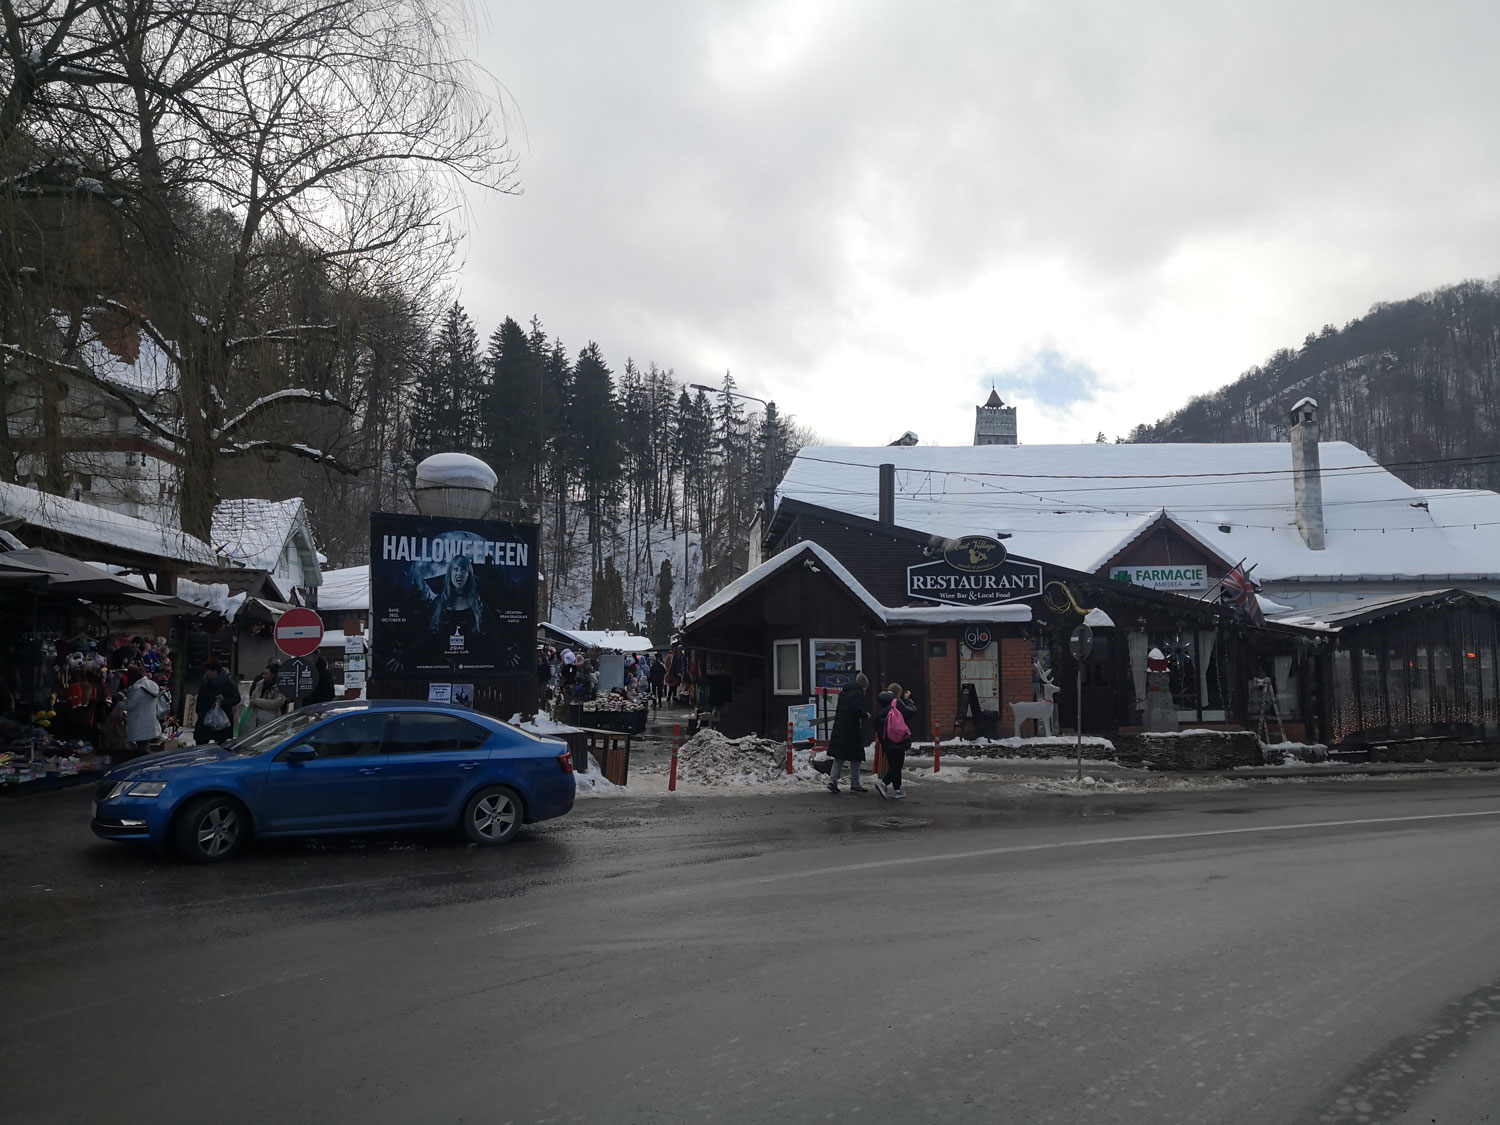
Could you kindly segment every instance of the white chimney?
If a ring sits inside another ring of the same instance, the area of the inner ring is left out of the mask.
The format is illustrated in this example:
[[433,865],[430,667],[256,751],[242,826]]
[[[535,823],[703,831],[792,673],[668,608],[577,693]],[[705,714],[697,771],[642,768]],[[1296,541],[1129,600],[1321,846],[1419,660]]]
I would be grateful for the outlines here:
[[1291,446],[1296,522],[1300,534],[1310,550],[1324,550],[1325,536],[1319,450],[1320,431],[1317,402],[1311,398],[1303,398],[1291,408]]

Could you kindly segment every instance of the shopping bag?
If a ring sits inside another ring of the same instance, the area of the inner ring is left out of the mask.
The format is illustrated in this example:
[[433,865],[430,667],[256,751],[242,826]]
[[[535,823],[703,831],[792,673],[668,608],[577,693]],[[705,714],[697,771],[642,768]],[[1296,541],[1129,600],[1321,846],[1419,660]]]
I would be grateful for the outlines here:
[[246,705],[242,710],[235,726],[235,733],[238,737],[248,733],[253,729],[254,721],[254,709]]
[[217,699],[210,709],[203,717],[203,724],[208,729],[221,732],[230,728],[231,723],[220,703]]

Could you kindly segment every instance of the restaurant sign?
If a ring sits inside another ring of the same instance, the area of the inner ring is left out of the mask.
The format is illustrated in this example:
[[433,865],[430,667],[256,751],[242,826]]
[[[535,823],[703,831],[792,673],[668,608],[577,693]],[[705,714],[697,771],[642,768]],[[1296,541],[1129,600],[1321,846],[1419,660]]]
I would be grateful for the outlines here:
[[944,552],[943,558],[907,567],[907,594],[912,598],[955,605],[980,606],[999,604],[1038,596],[1042,589],[1042,574],[1040,565],[1010,559],[1002,542],[986,536],[966,536],[953,541]]
[[1117,581],[1159,590],[1205,590],[1209,585],[1207,565],[1155,565],[1151,566],[1118,566],[1111,569],[1110,576]]

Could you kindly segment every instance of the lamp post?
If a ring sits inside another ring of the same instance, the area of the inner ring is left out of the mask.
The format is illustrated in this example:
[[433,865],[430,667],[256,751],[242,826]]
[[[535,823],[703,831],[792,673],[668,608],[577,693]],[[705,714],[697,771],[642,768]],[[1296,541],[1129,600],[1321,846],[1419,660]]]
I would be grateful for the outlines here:
[[703,384],[690,384],[690,389],[698,390],[711,394],[721,394],[760,403],[765,407],[762,429],[762,461],[759,486],[760,505],[764,521],[768,526],[771,514],[771,505],[769,494],[773,483],[770,479],[770,464],[772,452],[772,437],[777,418],[775,403],[756,396]]
[[699,390],[712,394],[721,394],[760,403],[765,407],[763,422],[763,442],[761,476],[761,489],[763,502],[765,491],[772,485],[769,480],[770,468],[772,431],[777,419],[776,406],[774,402],[740,392],[717,388],[704,384],[689,384],[690,389]]

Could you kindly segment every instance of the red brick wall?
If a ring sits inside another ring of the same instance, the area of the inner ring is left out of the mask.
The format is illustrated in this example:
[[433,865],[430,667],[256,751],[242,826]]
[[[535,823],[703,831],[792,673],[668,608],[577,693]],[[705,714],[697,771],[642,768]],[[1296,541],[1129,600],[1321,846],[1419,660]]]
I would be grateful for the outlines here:
[[1010,704],[1014,702],[1026,702],[1034,699],[1033,683],[1032,650],[1030,642],[1024,637],[1001,637],[1000,642],[1001,737],[1010,737],[1014,728],[1014,719]]
[[960,642],[957,637],[943,638],[929,636],[929,644],[933,641],[942,641],[946,647],[946,655],[942,657],[928,656],[927,690],[930,712],[925,718],[925,729],[917,733],[919,741],[928,741],[932,735],[931,724],[939,723],[944,740],[953,737],[953,727],[959,704],[959,682],[958,650]]

